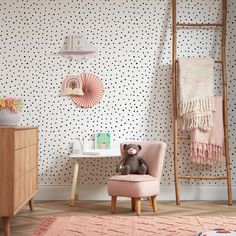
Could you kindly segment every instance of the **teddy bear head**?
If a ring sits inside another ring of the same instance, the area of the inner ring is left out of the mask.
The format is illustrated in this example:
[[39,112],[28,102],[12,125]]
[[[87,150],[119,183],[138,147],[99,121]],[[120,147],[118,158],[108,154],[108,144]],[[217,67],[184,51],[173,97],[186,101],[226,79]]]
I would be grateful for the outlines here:
[[123,148],[126,154],[130,156],[137,155],[139,151],[141,151],[142,148],[141,145],[131,144],[125,144],[124,143]]

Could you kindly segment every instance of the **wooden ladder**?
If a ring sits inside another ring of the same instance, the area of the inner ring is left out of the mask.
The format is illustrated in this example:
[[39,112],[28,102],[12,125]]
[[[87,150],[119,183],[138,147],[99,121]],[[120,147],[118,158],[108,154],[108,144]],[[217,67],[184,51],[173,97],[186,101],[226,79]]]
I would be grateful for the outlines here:
[[[222,23],[217,24],[215,23],[195,24],[187,23],[177,23],[176,18],[177,18],[176,9],[177,5],[176,0],[172,0],[172,29],[173,33],[172,44],[172,72],[173,110],[173,121],[174,143],[174,172],[175,184],[176,200],[176,204],[179,205],[180,203],[179,179],[208,180],[226,180],[227,182],[228,201],[228,205],[232,205],[232,195],[231,180],[230,161],[229,154],[228,131],[228,125],[227,102],[227,89],[226,66],[226,32],[227,10],[227,0],[222,0]],[[178,139],[185,139],[189,137],[179,135],[178,132],[179,130],[177,124],[177,84],[176,80],[177,66],[177,30],[179,29],[190,28],[197,29],[204,29],[221,28],[221,59],[214,62],[222,64],[222,75],[223,97],[223,111],[224,133],[224,138],[226,169],[226,176],[183,176],[179,175]]]

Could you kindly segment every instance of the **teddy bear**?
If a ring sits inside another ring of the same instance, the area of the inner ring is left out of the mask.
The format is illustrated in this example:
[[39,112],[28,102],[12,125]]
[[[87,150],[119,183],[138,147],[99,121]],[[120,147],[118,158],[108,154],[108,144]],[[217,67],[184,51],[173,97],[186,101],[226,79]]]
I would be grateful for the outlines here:
[[148,166],[146,162],[139,156],[138,155],[142,148],[141,145],[131,144],[124,144],[123,147],[126,157],[120,161],[116,168],[116,172],[119,173],[119,171],[122,175],[135,174],[141,174],[143,175],[147,173],[148,171]]

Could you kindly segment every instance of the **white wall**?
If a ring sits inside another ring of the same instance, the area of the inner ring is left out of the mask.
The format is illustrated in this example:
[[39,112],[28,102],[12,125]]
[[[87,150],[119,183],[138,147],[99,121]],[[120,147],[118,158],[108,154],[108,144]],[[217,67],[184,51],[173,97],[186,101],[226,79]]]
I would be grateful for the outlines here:
[[[82,135],[92,138],[95,132],[110,131],[114,141],[138,139],[165,141],[168,145],[162,180],[162,189],[167,189],[174,199],[173,187],[172,138],[171,45],[171,0],[159,0],[116,0],[48,1],[27,1],[1,0],[0,5],[0,43],[1,47],[0,54],[1,61],[0,78],[0,96],[17,96],[23,99],[24,104],[21,125],[39,125],[39,179],[41,192],[38,198],[46,198],[52,196],[54,189],[68,188],[71,182],[73,167],[73,161],[67,158],[70,151],[70,142]],[[59,96],[63,79],[69,74],[71,69],[74,73],[89,72],[97,74],[103,81],[105,85],[105,94],[100,104],[92,109],[83,109],[76,107],[69,98]],[[228,71],[230,155],[232,162],[233,185],[236,185],[235,172],[236,164],[235,159],[235,121],[236,117],[235,106],[235,54],[236,50],[235,41],[235,15],[236,3],[232,0],[228,0],[228,6],[227,51]],[[81,161],[81,195],[93,191],[93,196],[99,195],[99,199],[107,197],[104,189],[107,177],[113,175],[117,159],[108,157],[104,159],[92,159]],[[217,49],[219,41],[219,31],[187,30],[179,35],[178,42],[183,42],[178,50],[179,56],[213,56],[216,60],[220,53]],[[178,17],[181,22],[212,22],[219,19],[220,8],[219,1],[208,1],[180,0],[178,7]],[[97,57],[84,63],[73,62],[71,66],[68,59],[58,55],[66,36],[84,33],[89,42],[98,47],[99,53]],[[188,143],[181,143],[181,152],[188,154],[180,160],[181,171],[185,173],[208,174],[220,174],[224,173],[224,167],[215,167],[211,168],[195,164],[190,165]],[[226,185],[222,183],[183,181],[182,184],[192,189],[191,185],[196,185],[197,192],[204,183],[217,191]],[[59,193],[58,197],[67,198],[65,189]],[[220,70],[218,66],[216,70],[216,81],[219,81]],[[101,194],[95,191],[97,185],[104,190]],[[216,82],[216,94],[218,94],[220,82]],[[193,198],[203,198],[198,194],[193,194]],[[163,199],[168,199],[167,195],[163,194]],[[221,199],[226,196],[216,195]]]

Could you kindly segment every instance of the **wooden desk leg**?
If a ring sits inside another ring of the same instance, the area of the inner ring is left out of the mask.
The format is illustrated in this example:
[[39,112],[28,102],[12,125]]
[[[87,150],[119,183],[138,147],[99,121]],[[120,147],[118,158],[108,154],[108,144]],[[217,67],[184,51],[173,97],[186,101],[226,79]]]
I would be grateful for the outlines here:
[[35,210],[34,209],[34,198],[31,198],[29,201],[30,212],[31,211]]
[[79,199],[79,187],[80,183],[79,174],[79,166],[78,169],[78,173],[77,182],[75,196],[75,201],[78,201]]
[[73,207],[74,205],[75,198],[75,194],[76,190],[77,182],[79,167],[79,160],[76,160],[75,164],[74,165],[74,170],[73,179],[71,191],[70,202],[70,206]]
[[10,217],[2,217],[3,222],[3,226],[4,236],[10,236]]

